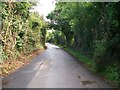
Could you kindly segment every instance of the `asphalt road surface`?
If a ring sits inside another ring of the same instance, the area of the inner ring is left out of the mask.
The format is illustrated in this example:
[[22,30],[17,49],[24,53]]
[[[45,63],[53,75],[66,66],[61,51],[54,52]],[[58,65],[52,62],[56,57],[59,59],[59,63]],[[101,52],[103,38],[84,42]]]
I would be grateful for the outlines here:
[[81,64],[80,64],[78,60],[77,60],[72,56],[63,50],[59,48],[60,47],[48,43],[46,44],[48,48],[43,52],[33,59],[30,63],[19,69],[13,73],[8,76],[3,78],[3,83],[4,81],[3,87],[6,88],[111,88],[111,86],[106,83],[105,82],[104,80],[97,76],[93,74],[88,70]]

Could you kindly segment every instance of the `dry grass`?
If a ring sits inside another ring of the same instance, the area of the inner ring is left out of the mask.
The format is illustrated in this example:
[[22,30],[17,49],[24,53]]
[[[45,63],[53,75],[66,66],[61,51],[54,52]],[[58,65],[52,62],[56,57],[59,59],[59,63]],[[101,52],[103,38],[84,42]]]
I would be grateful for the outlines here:
[[29,64],[29,63],[32,59],[34,57],[43,51],[43,49],[38,49],[40,50],[37,50],[31,53],[27,56],[26,56],[23,54],[19,55],[19,57],[15,60],[7,60],[4,62],[0,63],[0,70],[1,68],[0,72],[1,77],[2,76],[6,76],[13,72],[19,68],[27,64]]

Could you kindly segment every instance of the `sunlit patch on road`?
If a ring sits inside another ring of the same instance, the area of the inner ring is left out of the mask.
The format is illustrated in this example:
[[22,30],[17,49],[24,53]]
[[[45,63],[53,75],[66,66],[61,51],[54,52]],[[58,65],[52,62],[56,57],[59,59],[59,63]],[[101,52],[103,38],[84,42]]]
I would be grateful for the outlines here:
[[61,48],[57,46],[52,44],[46,43],[46,45],[51,47],[52,48],[59,49]]

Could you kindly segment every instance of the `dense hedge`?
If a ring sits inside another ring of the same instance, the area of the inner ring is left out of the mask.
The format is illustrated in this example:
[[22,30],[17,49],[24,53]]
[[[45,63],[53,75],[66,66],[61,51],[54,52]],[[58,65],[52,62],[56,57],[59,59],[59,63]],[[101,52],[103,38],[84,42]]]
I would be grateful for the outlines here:
[[17,57],[18,55],[22,53],[23,54],[28,54],[33,51],[37,49],[43,48],[44,47],[45,39],[45,35],[46,29],[43,29],[46,25],[45,21],[44,21],[42,16],[35,12],[30,12],[30,10],[32,7],[32,6],[36,5],[35,3],[23,2],[0,2],[0,6],[2,7],[1,13],[2,13],[0,17],[2,17],[1,21],[2,23],[1,25],[2,27],[0,31],[0,42],[3,42],[1,43],[0,44],[2,48],[1,51],[1,57],[2,57],[0,61],[7,60],[12,60],[12,59]]

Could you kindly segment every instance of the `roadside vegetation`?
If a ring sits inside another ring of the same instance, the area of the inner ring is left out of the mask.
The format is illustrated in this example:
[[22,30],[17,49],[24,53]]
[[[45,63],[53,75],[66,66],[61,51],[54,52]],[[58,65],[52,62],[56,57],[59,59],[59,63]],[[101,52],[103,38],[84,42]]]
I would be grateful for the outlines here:
[[117,71],[120,69],[118,65],[120,62],[120,31],[119,18],[120,12],[119,14],[120,3],[112,3],[108,2],[98,3],[93,3],[89,2],[85,3],[64,3],[58,2],[54,11],[51,12],[47,17],[47,18],[51,20],[51,25],[50,23],[49,28],[54,29],[54,31],[47,35],[47,40],[48,42],[58,44],[64,47],[64,49],[71,53],[72,54],[77,57],[83,62],[90,66],[91,66],[93,71],[100,74],[106,78],[110,82],[115,85],[120,86],[119,72]]
[[[119,20],[120,12],[119,14],[120,3],[113,3],[107,2],[99,3],[83,2],[71,3],[65,2],[67,3],[57,2],[56,5],[55,10],[50,13],[47,17],[50,21],[49,23],[45,22],[43,18],[43,16],[41,16],[36,12],[31,12],[31,10],[36,4],[37,3],[29,2],[0,2],[0,10],[1,8],[0,15],[0,67],[1,71],[0,73],[2,76],[10,74],[13,71],[17,69],[23,65],[30,62],[29,61],[30,59],[35,56],[46,48],[45,43],[46,41],[52,43],[59,45],[67,51],[76,57],[82,62],[86,64],[90,67],[90,69],[96,73],[98,73],[105,77],[107,80],[118,87],[120,86],[119,72],[120,68],[119,66],[120,60],[120,25]],[[48,28],[54,30],[51,32],[45,32]]]
[[43,50],[44,50],[45,45],[45,41],[46,27],[47,25],[42,16],[41,16],[36,12],[30,12],[31,8],[36,5],[36,3],[22,2],[0,2],[1,10],[2,8],[0,16],[1,17],[0,24],[1,22],[0,35],[0,67],[2,67],[2,75],[8,75],[11,71],[15,70],[26,63],[27,62],[28,64],[28,57],[34,56],[35,54],[39,53]]

